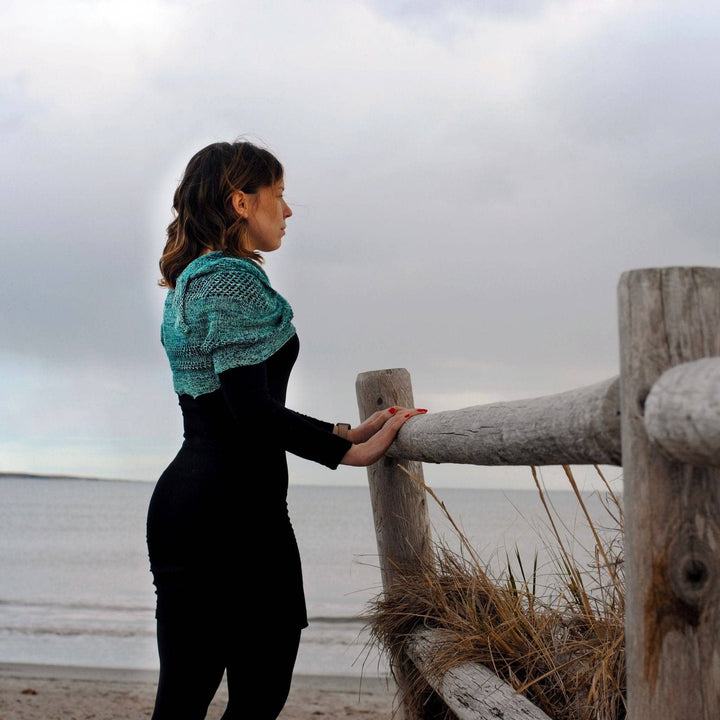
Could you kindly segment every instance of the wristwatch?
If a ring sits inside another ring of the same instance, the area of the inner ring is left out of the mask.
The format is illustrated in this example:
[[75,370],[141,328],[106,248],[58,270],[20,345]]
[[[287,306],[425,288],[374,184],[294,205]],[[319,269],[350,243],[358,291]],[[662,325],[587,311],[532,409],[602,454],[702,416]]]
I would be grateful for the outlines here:
[[347,439],[349,430],[351,429],[351,425],[347,423],[336,423],[337,433],[342,439]]

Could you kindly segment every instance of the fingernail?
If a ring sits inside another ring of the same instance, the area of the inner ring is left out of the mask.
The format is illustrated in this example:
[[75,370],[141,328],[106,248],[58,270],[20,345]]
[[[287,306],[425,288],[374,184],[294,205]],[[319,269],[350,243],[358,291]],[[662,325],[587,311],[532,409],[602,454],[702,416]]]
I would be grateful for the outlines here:
[[395,407],[392,407],[388,409],[391,414],[395,414],[397,410],[396,409]]
[[426,413],[429,411],[426,409],[418,409],[418,412],[421,413]]
[[405,418],[409,418],[410,416],[409,412],[408,414],[405,415]]

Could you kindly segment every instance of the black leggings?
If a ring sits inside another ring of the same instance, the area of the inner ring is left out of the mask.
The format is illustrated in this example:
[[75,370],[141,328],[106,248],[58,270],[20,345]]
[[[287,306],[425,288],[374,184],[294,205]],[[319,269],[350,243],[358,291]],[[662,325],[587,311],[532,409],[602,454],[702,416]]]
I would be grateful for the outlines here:
[[254,618],[235,619],[228,624],[223,612],[184,602],[185,610],[179,610],[176,602],[172,612],[158,612],[157,633],[160,662],[160,673],[156,702],[152,720],[203,720],[226,671],[229,701],[221,720],[276,720],[287,699],[301,634],[300,628],[279,627],[258,621]]

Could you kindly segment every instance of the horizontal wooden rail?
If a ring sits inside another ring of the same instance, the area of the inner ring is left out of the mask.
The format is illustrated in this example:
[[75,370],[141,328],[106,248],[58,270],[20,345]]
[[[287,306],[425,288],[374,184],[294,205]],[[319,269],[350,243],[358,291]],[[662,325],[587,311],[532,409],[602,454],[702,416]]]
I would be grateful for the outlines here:
[[[502,465],[622,464],[618,377],[594,385],[544,397],[476,406],[419,416],[404,426],[388,455],[393,458],[435,463]],[[712,357],[678,365],[666,371],[652,387],[645,404],[645,427],[649,438],[669,460],[700,466],[720,467],[720,358]]]
[[429,662],[442,640],[440,631],[421,630],[415,632],[407,643],[407,654],[431,686],[443,699],[459,720],[496,720],[500,718],[507,720],[551,720],[546,714],[525,697],[517,693],[512,687],[497,676],[494,671],[480,664],[469,663],[452,668],[439,677],[428,671]]
[[414,418],[403,427],[388,455],[397,458],[436,463],[454,463],[484,465],[504,465],[621,464],[619,378],[612,378],[594,385],[540,398],[490,404],[434,413]]
[[693,465],[720,467],[720,358],[714,357],[681,364],[671,368],[663,373],[653,386],[645,402],[645,427],[650,440],[658,445],[667,457],[676,461]]

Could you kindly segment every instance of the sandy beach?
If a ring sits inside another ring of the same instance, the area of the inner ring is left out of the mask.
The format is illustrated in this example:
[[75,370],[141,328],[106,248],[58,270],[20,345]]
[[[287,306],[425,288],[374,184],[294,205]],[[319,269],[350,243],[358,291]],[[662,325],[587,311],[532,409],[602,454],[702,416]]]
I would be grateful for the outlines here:
[[[145,720],[151,717],[155,690],[156,672],[150,671],[12,664],[0,664],[0,720]],[[395,694],[393,682],[374,676],[367,677],[305,676],[301,675],[294,678],[289,699],[281,718],[285,720],[359,719],[368,720],[390,720],[393,714]],[[226,696],[223,685],[211,706],[206,720],[220,720]]]

